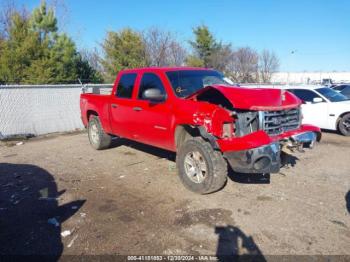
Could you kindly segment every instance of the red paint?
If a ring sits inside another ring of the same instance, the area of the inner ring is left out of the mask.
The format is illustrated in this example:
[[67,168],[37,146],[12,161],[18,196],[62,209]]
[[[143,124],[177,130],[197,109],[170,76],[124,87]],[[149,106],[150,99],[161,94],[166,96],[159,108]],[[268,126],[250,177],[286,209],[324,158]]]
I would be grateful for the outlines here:
[[314,126],[308,125],[302,125],[299,129],[286,132],[280,135],[276,136],[269,136],[263,131],[258,131],[240,138],[222,139],[216,140],[222,152],[235,151],[250,149],[270,144],[270,143],[285,139],[294,135],[299,134],[310,131],[318,133],[321,132],[319,128]]
[[200,94],[211,88],[217,89],[225,96],[229,99],[235,108],[243,109],[256,110],[268,111],[269,110],[279,110],[293,108],[297,107],[301,105],[301,100],[294,95],[289,92],[284,92],[286,91],[278,89],[256,88],[230,87],[218,85],[215,85],[204,88],[193,94],[188,98],[196,100],[196,97]]
[[[258,131],[243,137],[222,138],[223,123],[231,123],[234,127],[234,119],[230,116],[230,112],[216,105],[205,102],[196,101],[197,95],[209,88],[214,88],[218,90],[229,99],[235,108],[251,110],[278,110],[298,107],[301,101],[289,92],[282,94],[280,90],[272,89],[252,89],[236,87],[215,86],[204,88],[187,99],[177,98],[164,72],[176,70],[208,70],[201,68],[179,68],[146,68],[120,71],[114,84],[111,95],[82,94],[80,101],[82,122],[87,126],[89,113],[92,112],[98,115],[105,132],[148,144],[176,152],[175,137],[175,129],[180,125],[203,126],[208,132],[218,139],[217,143],[222,151],[242,150],[257,147],[285,138],[294,134],[310,131],[320,132],[319,128],[311,126],[303,126],[299,129],[273,137],[268,136],[264,131]],[[167,100],[161,103],[152,103],[137,98],[141,76],[146,72],[158,75],[162,82],[167,93]],[[117,85],[122,74],[128,72],[138,73],[131,99],[119,98],[115,96]],[[140,107],[142,111],[134,111],[133,107]],[[113,103],[118,107],[112,107]]]

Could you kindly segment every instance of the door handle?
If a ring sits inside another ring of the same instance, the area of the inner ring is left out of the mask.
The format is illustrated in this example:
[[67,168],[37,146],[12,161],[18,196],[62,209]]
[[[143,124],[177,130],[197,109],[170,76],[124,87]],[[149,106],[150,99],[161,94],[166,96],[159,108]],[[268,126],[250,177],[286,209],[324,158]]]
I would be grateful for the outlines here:
[[117,108],[117,104],[111,104],[112,108]]
[[140,107],[134,107],[133,110],[136,111],[142,111],[142,108]]

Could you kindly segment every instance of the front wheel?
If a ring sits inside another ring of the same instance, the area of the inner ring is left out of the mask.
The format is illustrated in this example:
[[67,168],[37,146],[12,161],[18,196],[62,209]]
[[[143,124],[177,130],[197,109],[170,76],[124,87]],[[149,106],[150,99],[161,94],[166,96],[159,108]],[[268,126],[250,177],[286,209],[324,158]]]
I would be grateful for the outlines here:
[[338,125],[338,128],[341,134],[345,136],[350,136],[350,113],[347,114],[340,118]]
[[112,137],[106,133],[103,129],[98,116],[92,116],[89,121],[88,126],[88,134],[90,143],[93,148],[97,150],[101,150],[110,147],[112,139]]
[[202,194],[206,194],[217,191],[223,187],[227,180],[227,163],[220,152],[214,150],[210,144],[201,138],[195,138],[186,141],[180,148],[177,154],[176,161],[178,169],[178,172],[180,179],[186,188],[196,193]]

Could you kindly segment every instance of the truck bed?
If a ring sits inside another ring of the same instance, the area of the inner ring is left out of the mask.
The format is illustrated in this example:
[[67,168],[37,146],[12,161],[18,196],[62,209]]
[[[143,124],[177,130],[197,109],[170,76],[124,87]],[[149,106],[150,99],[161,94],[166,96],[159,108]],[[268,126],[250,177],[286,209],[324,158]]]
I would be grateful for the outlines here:
[[97,112],[100,118],[100,120],[106,132],[110,132],[112,131],[110,125],[109,117],[110,113],[109,111],[111,94],[103,94],[87,93],[83,93],[80,97],[80,106],[82,114],[81,116],[83,123],[86,128],[87,125],[89,120],[89,116],[95,112]]

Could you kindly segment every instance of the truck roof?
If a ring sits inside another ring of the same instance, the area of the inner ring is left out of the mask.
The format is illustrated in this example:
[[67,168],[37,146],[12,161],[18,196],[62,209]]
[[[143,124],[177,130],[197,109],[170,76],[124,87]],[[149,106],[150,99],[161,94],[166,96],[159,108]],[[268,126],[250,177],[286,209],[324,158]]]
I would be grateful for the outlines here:
[[193,67],[182,66],[184,67],[179,66],[181,67],[145,67],[141,68],[125,69],[124,69],[119,72],[127,72],[144,71],[160,71],[164,72],[169,71],[190,70],[215,70],[211,68]]

